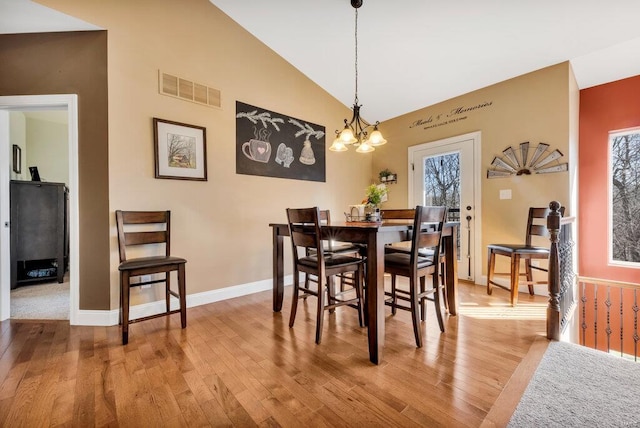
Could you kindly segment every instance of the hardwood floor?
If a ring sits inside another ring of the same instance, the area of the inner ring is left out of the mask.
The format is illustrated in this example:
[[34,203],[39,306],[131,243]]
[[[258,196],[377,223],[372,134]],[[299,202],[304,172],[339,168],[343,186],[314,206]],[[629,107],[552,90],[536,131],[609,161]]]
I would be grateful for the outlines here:
[[[369,363],[366,330],[358,326],[357,311],[344,307],[326,315],[322,345],[315,345],[315,298],[300,303],[294,329],[288,328],[291,289],[286,289],[285,305],[282,313],[272,313],[270,291],[188,309],[188,328],[181,330],[179,315],[130,325],[129,345],[122,347],[119,327],[70,327],[66,321],[7,321],[0,323],[0,426],[296,426],[441,426],[480,427],[535,340],[545,333],[545,297],[522,296],[517,308],[508,307],[509,293],[498,289],[489,298],[484,287],[460,284],[460,315],[445,318],[446,333],[440,333],[432,306],[428,310],[423,349],[415,348],[410,316],[402,310],[395,316],[388,315],[383,363],[377,367]],[[507,404],[487,426],[498,426],[511,415]]]

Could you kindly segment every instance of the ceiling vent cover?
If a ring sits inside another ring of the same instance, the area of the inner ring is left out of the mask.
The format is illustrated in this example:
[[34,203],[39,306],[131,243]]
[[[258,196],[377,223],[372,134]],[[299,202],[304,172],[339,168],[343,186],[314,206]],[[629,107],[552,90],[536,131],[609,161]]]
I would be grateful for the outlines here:
[[221,108],[221,95],[220,90],[167,73],[159,71],[159,91],[161,94],[177,98],[212,107]]

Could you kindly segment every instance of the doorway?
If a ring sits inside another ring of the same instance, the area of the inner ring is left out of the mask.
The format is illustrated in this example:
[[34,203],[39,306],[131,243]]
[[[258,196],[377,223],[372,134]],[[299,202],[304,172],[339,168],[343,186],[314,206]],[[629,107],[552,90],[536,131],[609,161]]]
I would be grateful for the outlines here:
[[13,161],[13,152],[10,129],[10,112],[40,112],[50,110],[66,112],[67,133],[68,180],[68,198],[67,202],[69,241],[68,263],[69,267],[68,275],[69,285],[69,320],[72,325],[77,321],[79,309],[79,259],[78,255],[79,239],[78,232],[79,228],[78,213],[78,144],[77,95],[73,94],[63,95],[5,96],[0,98],[0,248],[2,256],[0,258],[0,320],[9,319],[11,312],[11,297],[10,290],[11,286],[10,225],[11,220],[10,205],[10,180],[15,173],[11,166]]
[[465,280],[475,282],[476,274],[481,272],[481,232],[480,185],[481,181],[480,170],[481,136],[480,132],[467,134],[422,144],[409,148],[409,199],[411,206],[420,205],[444,205],[449,209],[448,220],[459,222],[458,235],[458,278]]

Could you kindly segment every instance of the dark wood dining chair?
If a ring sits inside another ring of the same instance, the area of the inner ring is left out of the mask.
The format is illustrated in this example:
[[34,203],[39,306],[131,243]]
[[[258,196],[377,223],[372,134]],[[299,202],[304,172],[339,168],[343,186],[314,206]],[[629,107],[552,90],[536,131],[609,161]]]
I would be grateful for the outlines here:
[[[381,215],[384,222],[400,222],[413,221],[415,217],[415,209],[411,208],[412,209],[385,209],[381,210]],[[385,253],[388,254],[395,252],[401,252],[410,253],[411,249],[410,245],[412,236],[410,232],[408,240],[398,243],[393,243],[385,245]],[[441,281],[441,285],[445,285],[445,262],[446,262],[443,249],[441,247],[440,256],[440,263],[439,276]],[[433,254],[430,248],[419,248],[419,255],[423,257],[431,257]],[[447,299],[444,298],[445,307],[447,307]],[[443,293],[446,291],[443,287]]]
[[[546,225],[546,218],[550,212],[549,208],[540,208],[530,207],[528,213],[525,240],[524,244],[488,244],[487,294],[491,295],[494,286],[510,291],[510,301],[512,306],[516,306],[518,301],[519,284],[523,283],[528,285],[530,295],[534,294],[534,284],[547,284],[546,280],[535,282],[533,278],[533,270],[548,272],[546,268],[533,265],[531,260],[538,259],[549,259],[549,246],[534,246],[532,238],[537,237],[547,237],[548,233]],[[497,273],[495,270],[496,256],[510,257],[510,271]],[[494,281],[494,276],[509,276],[509,287]],[[520,272],[520,260],[525,260],[525,272]],[[520,280],[521,275],[525,277],[525,281]],[[560,213],[565,214],[563,206]]]
[[[129,324],[176,313],[180,313],[181,319],[181,327],[185,328],[187,323],[186,312],[186,294],[185,271],[186,260],[182,258],[171,256],[170,243],[170,211],[126,211],[116,210],[116,217],[120,262],[119,266],[120,276],[120,300],[122,332],[122,345],[128,344],[128,328]],[[165,291],[166,311],[161,313],[131,320],[129,319],[130,305],[130,288],[159,283],[165,283]],[[158,255],[131,258],[127,257],[127,249],[133,246],[152,246],[159,247],[164,243],[164,250]],[[178,292],[174,292],[170,287],[170,274],[173,270],[177,272]],[[170,299],[171,295],[179,299],[179,309],[170,310]],[[155,275],[148,280],[131,283],[131,277],[140,277],[144,275]],[[160,279],[154,274],[160,274]]]
[[[367,248],[360,244],[341,242],[330,239],[328,240],[323,240],[323,250],[326,255],[347,255],[363,257]],[[340,282],[340,291],[345,292],[347,286],[355,287],[355,281],[353,271],[338,275]],[[321,224],[331,224],[331,219],[330,210],[319,210],[319,219]],[[318,282],[314,276],[307,274],[305,278],[305,285],[308,289],[309,282]],[[333,279],[329,285],[330,297],[335,294]],[[315,254],[315,248],[307,248],[307,255]]]
[[[320,345],[322,336],[324,311],[347,305],[357,309],[360,327],[364,325],[363,301],[362,295],[363,267],[364,259],[350,255],[326,253],[323,250],[323,242],[321,232],[321,224],[319,208],[286,209],[292,245],[293,263],[293,298],[289,326],[293,328],[295,320],[299,298],[306,298],[311,295],[317,297],[316,332],[316,343]],[[355,298],[350,298],[344,293],[333,293],[330,289],[331,277],[349,272],[355,272]],[[300,282],[300,275],[301,271],[305,276],[314,275],[317,279],[317,287],[313,290],[307,281]],[[315,248],[315,253],[308,255],[307,248]]]
[[[409,252],[390,252],[385,254],[385,273],[391,274],[391,291],[384,294],[389,298],[385,300],[385,304],[391,306],[393,315],[399,309],[411,311],[416,347],[422,347],[422,334],[419,320],[426,321],[426,300],[433,301],[440,329],[444,333],[444,325],[440,301],[443,287],[439,280],[440,257],[442,232],[447,212],[446,207],[422,206],[416,206],[412,231],[411,247]],[[398,287],[396,281],[397,276],[407,277],[409,281],[409,289],[405,290]],[[426,276],[431,276],[431,287],[426,287]],[[421,249],[430,251],[427,256],[420,256]],[[409,302],[404,304],[398,301]]]
[[[361,253],[362,246],[357,244],[341,242],[329,239],[323,242],[323,248],[326,254],[337,254],[356,255]],[[319,219],[321,224],[331,224],[331,217],[330,210],[319,210],[320,219]]]

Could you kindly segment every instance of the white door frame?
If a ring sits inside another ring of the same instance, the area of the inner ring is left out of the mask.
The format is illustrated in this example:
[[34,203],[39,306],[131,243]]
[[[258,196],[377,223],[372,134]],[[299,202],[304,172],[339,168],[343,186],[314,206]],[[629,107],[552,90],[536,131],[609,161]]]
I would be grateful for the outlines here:
[[[473,166],[474,188],[473,192],[474,204],[473,210],[474,214],[473,242],[474,258],[473,266],[474,280],[475,284],[480,284],[485,281],[482,275],[482,252],[481,238],[482,232],[481,193],[482,174],[481,171],[481,130],[431,142],[424,143],[414,146],[408,147],[408,199],[411,207],[423,202],[414,201],[414,181],[412,176],[414,173],[412,166],[415,152],[427,149],[432,149],[449,145],[464,140],[473,140]],[[464,214],[463,207],[461,207],[460,217],[461,215],[460,226],[464,227],[463,220]]]
[[68,117],[69,171],[69,238],[70,304],[69,316],[71,325],[77,324],[79,312],[79,210],[78,191],[79,187],[78,172],[78,102],[76,94],[62,94],[59,95],[0,96],[0,226],[1,230],[0,235],[0,295],[0,321],[8,319],[10,315],[10,237],[8,224],[10,220],[9,177],[9,159],[11,148],[9,137],[9,111],[22,111],[66,108]]

